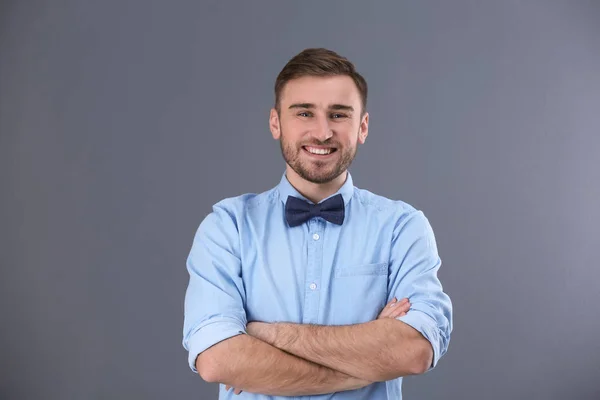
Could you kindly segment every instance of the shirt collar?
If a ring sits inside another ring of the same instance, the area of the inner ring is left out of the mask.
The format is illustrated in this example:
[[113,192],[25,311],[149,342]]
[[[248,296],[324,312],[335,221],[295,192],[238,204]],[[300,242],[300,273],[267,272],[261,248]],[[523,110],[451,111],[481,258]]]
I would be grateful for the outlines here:
[[[295,187],[291,184],[287,178],[286,173],[284,172],[281,179],[279,184],[277,186],[277,191],[278,189],[280,199],[285,203],[287,200],[288,196],[293,196],[301,199],[306,201],[311,204],[315,204],[297,191]],[[350,200],[354,192],[353,180],[349,171],[348,170],[346,180],[340,189],[335,193],[319,202],[320,203],[338,194],[341,194],[344,200],[344,205],[346,206]]]

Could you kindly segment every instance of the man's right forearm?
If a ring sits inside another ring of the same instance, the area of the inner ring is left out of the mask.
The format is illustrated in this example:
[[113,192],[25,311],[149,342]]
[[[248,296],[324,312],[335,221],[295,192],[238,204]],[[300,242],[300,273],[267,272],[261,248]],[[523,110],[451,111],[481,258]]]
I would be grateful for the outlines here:
[[247,392],[257,393],[266,395],[287,396],[317,395],[361,388],[371,383],[289,354],[247,334],[242,334],[228,339],[216,344],[199,355],[196,362],[196,366],[203,379],[210,382],[219,382]]

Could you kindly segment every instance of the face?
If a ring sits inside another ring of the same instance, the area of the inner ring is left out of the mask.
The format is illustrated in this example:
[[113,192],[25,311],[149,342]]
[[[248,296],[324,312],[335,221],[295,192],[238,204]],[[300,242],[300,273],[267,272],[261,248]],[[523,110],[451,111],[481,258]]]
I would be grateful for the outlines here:
[[364,143],[368,132],[368,113],[361,117],[361,105],[360,94],[353,80],[349,76],[315,77],[308,76],[291,80],[284,86],[280,99],[280,113],[272,108],[270,118],[270,128],[274,139],[279,140],[283,156],[289,167],[304,180],[319,184],[330,182],[344,172],[350,165],[356,154],[358,145]]

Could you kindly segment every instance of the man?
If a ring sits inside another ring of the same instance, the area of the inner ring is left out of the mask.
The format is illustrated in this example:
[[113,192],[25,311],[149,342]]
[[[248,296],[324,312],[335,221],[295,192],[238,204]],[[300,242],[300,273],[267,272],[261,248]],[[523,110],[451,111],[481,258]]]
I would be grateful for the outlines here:
[[430,371],[447,350],[452,328],[452,306],[436,275],[441,263],[430,224],[422,212],[401,201],[391,200],[353,186],[353,179],[347,170],[368,134],[367,83],[348,60],[327,49],[307,49],[289,60],[275,82],[275,107],[271,110],[269,124],[274,140],[279,140],[287,168],[277,186],[261,194],[247,194],[219,201],[198,228],[186,263],[190,278],[185,300],[184,346],[189,352],[189,367],[208,382],[220,382],[219,399],[229,399],[238,394],[247,399],[279,399],[285,396],[308,396],[312,399],[401,399],[402,376]]

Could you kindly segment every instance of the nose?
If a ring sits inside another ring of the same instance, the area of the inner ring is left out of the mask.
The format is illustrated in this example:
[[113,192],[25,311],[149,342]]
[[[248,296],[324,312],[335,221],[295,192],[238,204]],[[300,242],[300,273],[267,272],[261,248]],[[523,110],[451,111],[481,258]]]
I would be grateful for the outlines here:
[[329,125],[329,122],[326,117],[320,116],[316,118],[316,125],[313,131],[313,136],[320,141],[323,142],[333,136],[333,132]]

